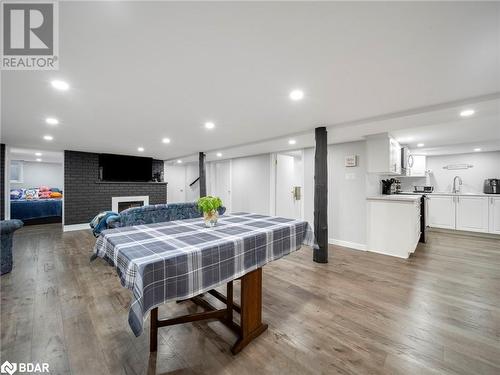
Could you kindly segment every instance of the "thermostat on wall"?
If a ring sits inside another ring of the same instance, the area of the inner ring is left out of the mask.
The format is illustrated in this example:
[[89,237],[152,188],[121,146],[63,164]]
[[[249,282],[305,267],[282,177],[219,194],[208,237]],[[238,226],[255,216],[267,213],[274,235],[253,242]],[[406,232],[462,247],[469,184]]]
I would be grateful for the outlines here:
[[356,167],[357,165],[357,155],[350,155],[345,157],[345,167]]

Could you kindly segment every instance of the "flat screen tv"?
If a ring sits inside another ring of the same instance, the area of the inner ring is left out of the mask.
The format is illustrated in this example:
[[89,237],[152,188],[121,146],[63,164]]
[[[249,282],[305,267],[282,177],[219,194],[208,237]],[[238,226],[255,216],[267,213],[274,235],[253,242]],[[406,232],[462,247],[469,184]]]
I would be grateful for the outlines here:
[[130,182],[147,182],[152,181],[152,158],[109,154],[99,154],[99,177],[101,181]]

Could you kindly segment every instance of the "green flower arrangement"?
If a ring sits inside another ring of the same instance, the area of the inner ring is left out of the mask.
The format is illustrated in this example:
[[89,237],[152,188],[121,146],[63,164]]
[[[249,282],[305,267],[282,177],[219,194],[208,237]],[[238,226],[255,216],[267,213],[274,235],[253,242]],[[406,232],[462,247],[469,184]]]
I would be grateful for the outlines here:
[[222,200],[218,197],[206,196],[199,199],[197,203],[199,210],[204,213],[205,225],[208,227],[213,227],[216,225],[218,218],[218,210],[222,205]]

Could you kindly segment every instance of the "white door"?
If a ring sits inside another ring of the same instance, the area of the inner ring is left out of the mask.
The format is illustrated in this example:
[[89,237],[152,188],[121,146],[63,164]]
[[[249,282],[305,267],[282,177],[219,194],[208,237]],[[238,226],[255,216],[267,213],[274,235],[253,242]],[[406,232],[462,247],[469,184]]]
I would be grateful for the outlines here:
[[457,196],[456,230],[460,230],[482,232],[488,232],[488,221],[489,217],[488,208],[488,197],[466,196]]
[[455,196],[442,196],[428,195],[427,197],[429,198],[427,202],[428,214],[427,216],[428,220],[428,224],[430,227],[450,229],[455,229]]
[[293,156],[278,154],[276,161],[276,215],[279,216],[289,218],[301,218],[301,200],[295,199],[294,192],[294,186],[302,186],[301,177],[302,169],[300,165],[299,159]]
[[500,234],[500,197],[492,197],[488,198],[490,202],[489,209],[489,232],[491,233]]
[[167,199],[168,203],[177,203],[186,202],[185,188],[186,180],[186,172],[184,166],[174,166],[167,165],[165,168],[165,180],[168,184],[167,185]]
[[230,188],[231,184],[231,160],[222,160],[224,161],[210,162],[207,169],[207,194],[220,197],[223,203],[226,208],[226,212],[231,212],[231,192]]

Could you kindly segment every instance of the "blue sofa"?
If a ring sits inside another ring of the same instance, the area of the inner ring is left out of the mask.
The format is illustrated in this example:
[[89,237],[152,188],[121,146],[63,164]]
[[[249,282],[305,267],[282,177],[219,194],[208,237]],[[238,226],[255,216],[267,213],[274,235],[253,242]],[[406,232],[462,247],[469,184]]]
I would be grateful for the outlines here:
[[15,231],[23,226],[23,222],[20,220],[15,219],[11,220],[4,220],[0,221],[0,234],[1,238],[0,261],[1,259],[0,275],[2,275],[11,272],[13,265],[12,247],[13,241],[13,235]]
[[[139,207],[129,208],[116,215],[109,216],[106,220],[106,228],[113,228],[155,223],[168,221],[189,219],[202,217],[202,214],[199,210],[196,202],[188,202],[186,203],[178,203],[166,204],[150,205]],[[226,211],[226,207],[219,207],[219,215],[223,215]]]

